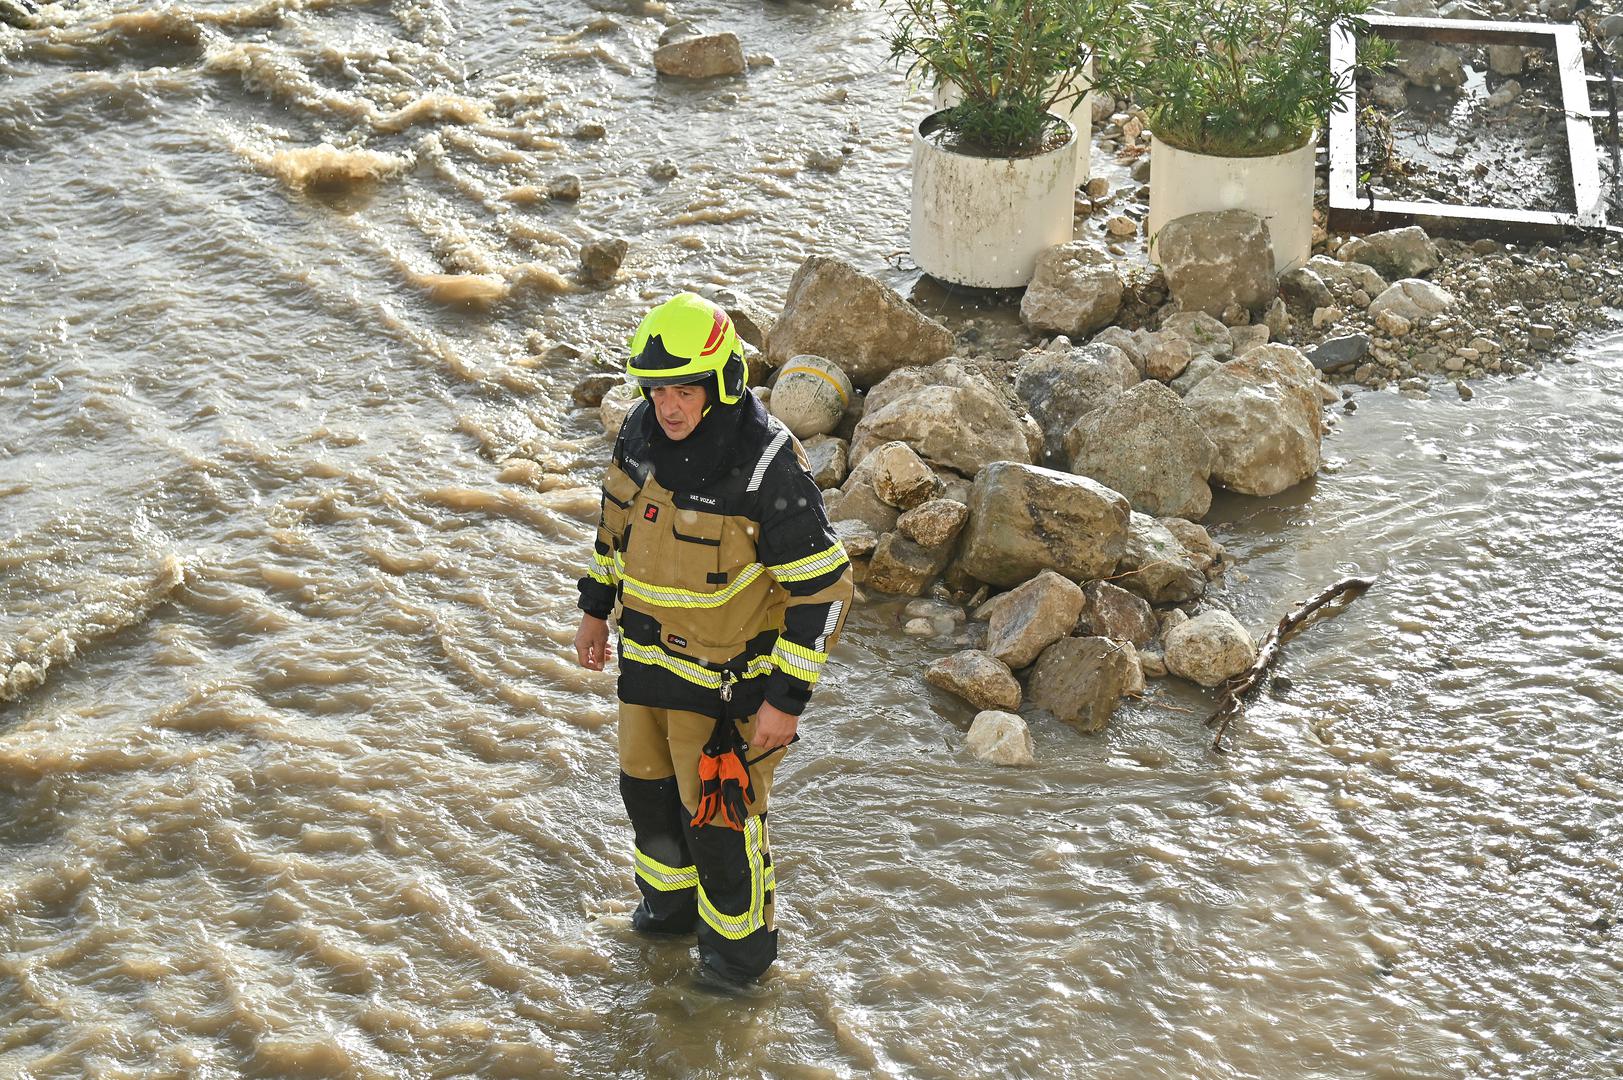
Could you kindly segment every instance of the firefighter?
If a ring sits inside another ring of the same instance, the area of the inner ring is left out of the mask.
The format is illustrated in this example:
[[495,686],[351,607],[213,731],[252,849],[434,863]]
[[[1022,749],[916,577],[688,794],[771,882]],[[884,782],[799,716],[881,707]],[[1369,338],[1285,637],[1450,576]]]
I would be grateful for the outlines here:
[[579,583],[581,622],[575,643],[580,664],[601,671],[608,657],[609,617],[617,611],[620,789],[634,832],[636,878],[642,901],[632,916],[633,929],[652,936],[696,933],[702,981],[740,987],[760,977],[776,958],[775,880],[766,821],[771,784],[848,613],[853,587],[849,562],[830,526],[802,447],[747,389],[743,348],[725,311],[694,294],[682,292],[651,310],[632,337],[627,372],[643,393],[619,431],[602,485],[601,515],[589,570]]

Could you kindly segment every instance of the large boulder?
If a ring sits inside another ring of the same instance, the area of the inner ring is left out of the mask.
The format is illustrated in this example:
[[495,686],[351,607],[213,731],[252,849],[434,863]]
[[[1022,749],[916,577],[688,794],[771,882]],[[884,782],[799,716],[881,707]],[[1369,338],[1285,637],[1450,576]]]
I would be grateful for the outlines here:
[[1105,577],[1113,571],[1126,547],[1130,507],[1124,496],[1088,478],[1012,462],[997,462],[979,471],[970,495],[970,520],[962,539],[961,568],[975,579],[995,585],[1014,586],[1049,568],[1076,582]]
[[1175,390],[1148,379],[1120,395],[1117,400],[1083,417],[1065,438],[1072,472],[1090,477],[1125,496],[1135,509],[1156,515],[1200,518],[1209,510],[1212,496],[1207,482],[1217,461],[1217,449]]
[[1067,339],[1059,337],[1047,348],[1026,354],[1016,376],[1016,391],[1043,430],[1047,454],[1056,456],[1062,453],[1065,435],[1079,418],[1120,396],[1123,390],[1139,382],[1138,370],[1124,351],[1111,345],[1093,344],[1073,348]]
[[1349,241],[1338,251],[1342,258],[1366,264],[1388,279],[1417,278],[1441,266],[1441,256],[1437,246],[1423,229],[1417,225],[1374,233]]
[[1019,708],[1022,698],[1020,685],[1008,665],[982,650],[964,650],[933,662],[925,671],[925,681],[967,701],[980,710],[996,709],[1013,710]]
[[1052,571],[1044,572],[1010,592],[1005,600],[994,609],[989,620],[986,645],[986,652],[1014,669],[1026,667],[1047,647],[1073,631],[1084,606],[1083,591],[1077,584]]
[[1177,537],[1165,526],[1150,516],[1135,512],[1131,516],[1128,542],[1114,579],[1124,588],[1155,604],[1180,603],[1203,595],[1207,579]]
[[1284,344],[1269,344],[1226,363],[1192,389],[1182,400],[1218,450],[1212,479],[1228,489],[1251,495],[1274,495],[1317,473],[1321,460],[1322,421],[1317,372],[1299,351]]
[[1033,704],[1089,733],[1103,730],[1119,701],[1142,676],[1131,654],[1132,646],[1097,637],[1069,637],[1052,644],[1038,659],[1028,681],[1029,698]]
[[1034,275],[1023,296],[1020,308],[1021,320],[1036,330],[1077,337],[1109,325],[1115,319],[1122,302],[1124,286],[1114,258],[1088,241],[1074,241],[1046,249],[1037,258]]
[[966,739],[966,748],[979,759],[992,764],[1011,766],[1027,766],[1035,764],[1031,735],[1024,719],[1009,711],[987,710],[976,715]]
[[1255,214],[1236,209],[1194,214],[1172,220],[1163,226],[1156,242],[1157,259],[1163,269],[1170,292],[1184,311],[1199,311],[1216,316],[1232,305],[1255,310],[1266,306],[1276,293],[1274,261],[1267,223]]
[[1256,658],[1256,646],[1251,636],[1233,616],[1226,611],[1214,610],[1200,614],[1167,631],[1164,638],[1166,667],[1174,674],[1208,687],[1215,686],[1247,669]]
[[[929,370],[955,379],[954,383],[933,384],[922,380],[923,372],[898,373],[875,387],[852,437],[851,460],[860,465],[877,446],[893,441],[905,442],[926,460],[970,477],[992,461],[1030,462],[1032,449],[1024,419],[987,380],[956,365],[940,365]],[[901,388],[890,387],[891,380],[906,374]]]
[[1152,610],[1146,600],[1109,582],[1097,581],[1084,586],[1084,610],[1078,625],[1095,636],[1131,642],[1137,647],[1152,641],[1158,631],[1158,623]]
[[656,70],[664,76],[692,79],[742,75],[748,69],[739,38],[732,31],[714,34],[687,36],[668,41],[657,48],[653,57]]
[[1452,294],[1439,286],[1418,278],[1409,278],[1395,282],[1374,299],[1367,310],[1372,320],[1385,313],[1390,313],[1412,322],[1448,311],[1457,303]]
[[767,337],[767,361],[777,367],[796,354],[809,353],[835,359],[857,387],[871,386],[897,367],[930,364],[949,355],[954,347],[953,333],[920,313],[891,288],[841,258],[814,255],[801,264],[791,280],[783,310]]

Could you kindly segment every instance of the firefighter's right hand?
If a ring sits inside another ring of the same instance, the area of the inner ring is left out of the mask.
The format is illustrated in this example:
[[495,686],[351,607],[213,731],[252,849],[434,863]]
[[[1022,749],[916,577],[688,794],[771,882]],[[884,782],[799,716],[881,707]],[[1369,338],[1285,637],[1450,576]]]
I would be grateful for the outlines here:
[[601,671],[610,657],[609,628],[606,620],[587,614],[582,617],[580,626],[575,637],[575,646],[579,664],[589,670]]

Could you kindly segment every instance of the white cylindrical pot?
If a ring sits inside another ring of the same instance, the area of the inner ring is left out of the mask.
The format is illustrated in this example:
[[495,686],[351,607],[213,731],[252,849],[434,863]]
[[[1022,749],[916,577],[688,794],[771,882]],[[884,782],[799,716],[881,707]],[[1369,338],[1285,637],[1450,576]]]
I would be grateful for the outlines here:
[[1150,199],[1148,225],[1151,259],[1158,259],[1155,240],[1164,224],[1191,213],[1244,209],[1264,219],[1268,224],[1277,274],[1305,264],[1311,254],[1316,136],[1300,148],[1276,156],[1232,158],[1200,154],[1178,149],[1152,136]]
[[[1086,182],[1091,176],[1091,138],[1093,93],[1091,87],[1093,68],[1091,51],[1084,65],[1084,78],[1089,86],[1088,91],[1067,111],[1064,106],[1057,106],[1052,114],[1070,123],[1076,131],[1076,181],[1079,185]],[[933,106],[937,111],[948,108],[959,103],[963,97],[961,88],[951,82],[936,87],[933,93]]]
[[1037,257],[1046,248],[1073,240],[1075,172],[1075,131],[1066,124],[1070,139],[1053,150],[1023,158],[985,157],[945,150],[929,138],[940,114],[935,112],[915,126],[912,157],[911,251],[915,263],[933,277],[954,284],[986,288],[1022,288],[1031,281]]

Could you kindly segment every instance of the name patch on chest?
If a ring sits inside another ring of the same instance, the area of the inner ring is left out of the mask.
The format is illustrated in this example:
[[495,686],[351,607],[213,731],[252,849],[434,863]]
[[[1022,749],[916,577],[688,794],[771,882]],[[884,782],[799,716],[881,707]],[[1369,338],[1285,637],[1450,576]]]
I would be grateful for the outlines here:
[[646,521],[653,522],[657,520],[659,509],[656,505],[650,504],[645,508],[644,517]]

